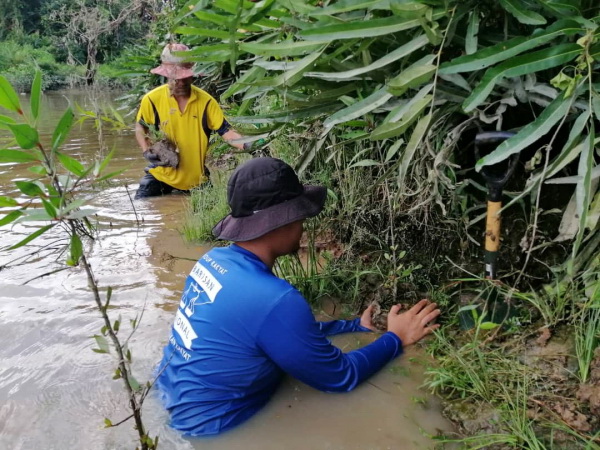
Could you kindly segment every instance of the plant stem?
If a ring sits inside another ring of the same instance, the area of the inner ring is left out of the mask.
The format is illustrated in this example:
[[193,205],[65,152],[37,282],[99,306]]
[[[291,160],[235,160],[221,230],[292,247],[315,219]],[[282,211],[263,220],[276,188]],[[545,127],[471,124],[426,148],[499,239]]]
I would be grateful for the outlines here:
[[[87,275],[89,285],[92,292],[98,309],[102,317],[109,336],[113,343],[118,356],[118,366],[128,395],[133,417],[136,425],[135,427],[138,433],[142,450],[148,450],[148,446],[146,442],[146,436],[141,415],[141,404],[138,404],[136,394],[129,382],[129,370],[122,347],[108,316],[107,309],[102,303],[98,286],[93,274],[92,269],[85,255],[83,253],[81,257],[81,262]],[[75,221],[70,220],[71,233],[76,233]]]

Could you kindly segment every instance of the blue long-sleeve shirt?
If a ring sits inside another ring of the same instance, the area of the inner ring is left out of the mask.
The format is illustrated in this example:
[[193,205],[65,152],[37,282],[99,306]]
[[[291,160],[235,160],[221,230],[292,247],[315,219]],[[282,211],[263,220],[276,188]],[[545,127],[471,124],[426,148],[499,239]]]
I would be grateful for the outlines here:
[[187,279],[168,344],[165,348],[157,382],[165,404],[171,415],[171,426],[193,436],[216,434],[236,426],[251,416],[267,402],[286,373],[317,389],[333,392],[350,391],[402,352],[402,343],[395,334],[388,332],[372,343],[360,349],[345,353],[330,343],[326,336],[341,333],[368,330],[360,326],[359,319],[348,321],[317,322],[302,295],[286,281],[279,278],[254,254],[234,244],[229,247],[212,249],[198,261]]

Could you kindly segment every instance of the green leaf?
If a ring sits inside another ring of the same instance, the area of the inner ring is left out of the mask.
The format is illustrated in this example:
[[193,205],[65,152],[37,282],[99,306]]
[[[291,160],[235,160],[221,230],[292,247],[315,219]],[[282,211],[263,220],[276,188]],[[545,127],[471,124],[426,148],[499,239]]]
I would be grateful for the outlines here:
[[251,83],[257,79],[262,78],[266,71],[262,68],[257,66],[253,66],[250,70],[246,71],[243,75],[222,94],[221,95],[221,100],[224,100],[234,95],[247,89]]
[[474,71],[483,69],[551,41],[556,38],[560,38],[574,34],[582,31],[581,27],[578,23],[571,20],[559,20],[545,30],[537,30],[530,36],[517,37],[501,43],[488,47],[482,49],[470,55],[461,56],[441,65],[440,68],[440,74],[448,74]]
[[97,173],[94,173],[95,176],[101,175],[109,163],[112,159],[115,153],[115,148],[113,148],[100,164],[98,167]]
[[304,0],[278,0],[277,4],[278,3],[283,6],[290,11],[299,14],[307,15],[313,12],[315,8],[314,6]]
[[6,78],[0,75],[0,106],[1,106],[12,111],[14,111],[22,115],[23,113],[20,104],[18,96]]
[[428,128],[432,118],[432,113],[429,113],[421,118],[417,124],[403,153],[401,159],[398,178],[398,185],[403,191],[404,187],[404,184],[408,170],[414,155],[422,140]]
[[380,0],[341,0],[336,2],[332,5],[321,8],[315,8],[307,15],[312,16],[333,15],[345,12],[368,8],[376,4],[380,4],[383,2]]
[[328,114],[337,107],[339,107],[339,104],[333,103],[328,103],[312,107],[299,109],[284,110],[269,114],[250,116],[241,116],[235,117],[235,122],[238,123],[260,124],[279,123],[285,123],[291,120],[300,119],[308,117],[315,117],[322,114]]
[[383,121],[383,123],[394,122],[401,120],[404,115],[418,102],[419,102],[429,94],[433,89],[433,82],[423,87],[406,102],[395,108],[389,112],[389,113]]
[[304,55],[302,54],[311,53],[330,41],[325,40],[313,40],[309,42],[305,41],[300,41],[294,42],[290,41],[286,41],[279,43],[240,43],[239,48],[243,51],[256,55],[263,56],[286,57]]
[[437,68],[436,65],[431,64],[435,58],[435,55],[427,55],[416,62],[404,70],[396,77],[389,81],[387,90],[398,97],[411,88],[417,87],[429,81],[434,74]]
[[[185,27],[177,27],[173,32],[178,34],[187,35],[209,37],[224,40],[228,40],[230,37],[229,31],[225,31],[214,29],[191,27]],[[235,33],[235,38],[240,39],[245,37],[245,35],[241,33]]]
[[532,53],[518,56],[502,63],[495,67],[487,70],[483,77],[463,104],[463,108],[465,112],[470,112],[483,102],[484,102],[498,81],[505,77],[514,77],[528,74],[558,66],[565,64],[580,55],[582,50],[577,44],[563,44],[554,46]]
[[25,181],[15,181],[15,184],[19,190],[25,194],[25,195],[33,197],[38,196],[44,196],[45,194],[39,185],[33,182]]
[[352,164],[347,167],[348,170],[357,167],[377,166],[382,164],[380,162],[370,159],[364,159]]
[[225,16],[207,11],[195,11],[193,14],[202,21],[210,22],[225,27],[229,24],[229,18]]
[[76,234],[71,235],[70,250],[70,257],[72,262],[76,265],[78,264],[81,257],[83,253],[83,248],[82,243],[80,237]]
[[55,226],[55,222],[54,224],[47,225],[37,230],[21,241],[14,245],[10,247],[9,246],[9,250],[13,250],[15,249],[23,246],[35,239],[46,232],[50,229]]
[[347,71],[337,72],[309,72],[304,75],[307,77],[317,78],[331,81],[338,81],[350,79],[355,77],[381,68],[408,55],[417,50],[425,46],[428,42],[427,36],[422,35],[401,46],[395,50],[387,54],[382,58],[366,66]]
[[81,177],[85,172],[85,168],[80,162],[73,158],[67,155],[62,153],[56,152],[57,157],[65,169],[79,177]]
[[409,20],[398,16],[394,16],[385,18],[351,22],[333,25],[321,26],[316,26],[313,28],[300,31],[299,36],[306,40],[310,40],[329,41],[339,39],[344,39],[363,38],[376,36],[380,36],[406,30],[417,27],[421,25],[418,19]]
[[326,129],[330,129],[335,125],[341,123],[360,117],[385,104],[393,96],[387,92],[386,87],[383,87],[362,100],[333,114],[327,119],[324,121],[323,125]]
[[514,136],[504,141],[493,151],[477,162],[475,169],[479,172],[483,166],[489,165],[493,165],[506,159],[513,154],[520,152],[523,149],[534,143],[551,130],[552,127],[562,119],[564,115],[568,113],[572,101],[566,100],[559,96],[549,105],[544,110],[535,120],[524,127]]
[[591,189],[591,173],[594,166],[594,143],[595,139],[594,122],[590,121],[590,132],[585,141],[579,161],[578,170],[578,174],[582,180],[578,182],[575,190],[576,198],[576,212],[579,219],[579,227],[572,251],[573,258],[576,257],[582,242],[585,230],[585,226],[593,193]]
[[56,219],[57,217],[57,211],[55,207],[47,200],[43,198],[41,198],[45,210],[48,215],[51,219]]
[[478,304],[470,304],[472,305],[467,305],[463,306],[457,310],[457,314],[458,313],[469,311],[473,311],[478,309],[476,308],[480,308]]
[[47,168],[42,165],[38,165],[36,166],[28,167],[28,170],[31,172],[37,174],[35,175],[40,175],[44,176],[48,174]]
[[587,214],[587,219],[585,225],[586,228],[590,230],[595,230],[598,223],[600,219],[600,192],[597,192],[594,197],[590,205],[589,210]]
[[95,335],[93,336],[100,350],[104,353],[109,353],[110,351],[109,343],[105,337],[101,335]]
[[303,58],[294,65],[293,69],[287,71],[271,79],[268,79],[257,81],[254,84],[258,86],[263,86],[276,87],[283,86],[288,87],[292,86],[300,80],[305,72],[310,69],[318,58],[320,57],[326,46],[323,46],[319,51],[307,56]]
[[191,62],[224,62],[229,60],[229,56],[231,53],[230,49],[227,51],[216,51],[209,54],[204,54],[206,55],[185,58]]
[[4,115],[0,115],[0,129],[4,129],[9,130],[8,124],[15,124],[16,122],[15,120],[10,117]]
[[138,381],[132,376],[134,375],[129,374],[128,377],[128,382],[130,386],[134,391],[138,391],[141,387]]
[[6,196],[0,196],[0,207],[7,207],[18,206],[18,202],[14,199],[10,197]]
[[422,112],[430,103],[433,97],[430,95],[426,95],[425,97],[414,103],[398,122],[388,122],[381,125],[371,132],[370,140],[380,140],[398,136],[405,132],[408,127],[418,119]]
[[34,119],[38,118],[39,114],[41,95],[42,81],[42,77],[41,73],[38,69],[35,74],[34,79],[32,83],[30,101],[31,109],[31,113]]
[[399,139],[390,146],[387,152],[384,163],[390,162],[389,161],[397,154],[400,147],[405,142],[404,139]]
[[[591,117],[591,112],[587,109],[582,112],[572,124],[567,141],[561,150],[559,155],[551,161],[545,175],[546,179],[551,177],[563,169],[568,164],[574,160],[581,152],[583,148],[582,144],[577,144],[580,140],[586,126]],[[531,178],[533,179],[542,174],[542,170]]]
[[466,34],[465,39],[465,54],[470,55],[477,51],[479,26],[480,21],[478,8],[476,8],[469,13],[469,20]]
[[39,138],[37,130],[26,124],[7,124],[8,127],[14,135],[17,142],[21,148],[26,149],[30,149],[36,146],[39,142]]
[[[13,222],[14,221],[18,218],[23,215],[23,211],[17,210],[9,213],[0,219],[0,226],[3,226]],[[1,197],[4,198],[9,198],[7,197]],[[8,206],[12,206],[10,205],[5,205]]]
[[19,220],[19,222],[25,222],[42,221],[46,222],[54,220],[54,216],[49,215],[45,209],[36,208],[34,209],[28,209],[24,211],[23,216]]
[[112,296],[112,287],[110,286],[107,287],[106,296],[106,301],[104,307],[105,312],[107,310],[111,300]]
[[60,216],[62,217],[66,215],[71,211],[75,209],[80,207],[85,204],[86,200],[79,198],[81,199],[77,199],[70,202],[60,210]]
[[437,46],[441,43],[442,39],[442,35],[439,29],[439,22],[432,22],[431,24],[424,18],[418,18],[419,22],[425,33],[431,45]]
[[121,170],[114,171],[100,177],[95,180],[96,182],[100,182],[105,180],[110,179],[124,172],[126,170],[124,169],[119,169]]
[[97,213],[98,211],[95,209],[81,209],[72,212],[68,214],[65,218],[70,220],[81,219],[88,217]]
[[500,0],[500,4],[503,8],[517,19],[521,23],[531,25],[542,25],[546,23],[546,19],[544,17],[537,13],[528,9],[528,6],[521,1],[517,0]]
[[499,324],[491,322],[481,322],[483,323],[479,324],[479,328],[483,330],[489,330],[497,328],[499,325]]
[[55,151],[63,143],[67,136],[73,124],[74,115],[72,110],[69,106],[65,112],[56,127],[53,134],[52,139],[52,150]]
[[594,94],[591,101],[593,110],[597,120],[600,121],[600,95],[596,94]]
[[428,6],[419,2],[401,2],[392,0],[390,3],[390,7],[393,13],[398,16],[408,19],[412,19],[422,17],[424,17],[430,9]]
[[34,154],[19,150],[7,149],[2,149],[0,152],[0,162],[15,162],[19,163],[24,162],[39,161],[39,158]]

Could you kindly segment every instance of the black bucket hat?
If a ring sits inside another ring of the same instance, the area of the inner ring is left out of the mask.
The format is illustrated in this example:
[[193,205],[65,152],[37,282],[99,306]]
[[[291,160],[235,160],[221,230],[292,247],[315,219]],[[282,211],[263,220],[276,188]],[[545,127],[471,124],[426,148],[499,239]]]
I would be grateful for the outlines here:
[[228,183],[228,203],[232,212],[216,224],[212,232],[219,239],[237,242],[249,241],[290,223],[318,215],[323,209],[326,197],[326,188],[321,186],[302,185],[293,169],[286,163],[278,159],[267,157],[250,159],[235,170]]

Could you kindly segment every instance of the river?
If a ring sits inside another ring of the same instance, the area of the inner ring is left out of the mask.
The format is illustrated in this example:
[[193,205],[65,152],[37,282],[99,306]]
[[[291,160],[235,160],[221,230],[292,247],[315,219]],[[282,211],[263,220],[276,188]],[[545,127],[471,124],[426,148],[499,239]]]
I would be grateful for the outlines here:
[[[10,261],[26,256],[28,247],[0,254],[0,313],[0,448],[15,450],[44,449],[135,449],[137,435],[131,422],[107,430],[103,426],[105,417],[115,423],[128,415],[127,400],[120,380],[111,380],[116,364],[112,356],[92,352],[95,343],[91,336],[99,333],[102,322],[93,302],[83,269],[75,268],[36,278],[60,267],[65,255],[31,256],[21,265]],[[144,402],[144,421],[151,436],[159,435],[161,449],[269,450],[340,449],[433,449],[434,443],[427,435],[452,428],[441,416],[438,401],[421,390],[424,354],[411,348],[407,353],[359,388],[349,394],[328,394],[317,391],[293,379],[287,379],[267,407],[238,429],[212,439],[186,439],[167,426],[168,416],[153,393]],[[184,243],[178,230],[185,213],[186,196],[174,195],[135,202],[135,213],[130,199],[142,174],[144,162],[131,131],[118,133],[106,131],[105,136],[108,147],[117,149],[111,168],[124,170],[107,189],[86,194],[98,214],[100,238],[88,247],[94,272],[101,287],[113,289],[111,317],[121,316],[124,325],[121,334],[129,332],[129,320],[143,314],[140,326],[130,341],[134,375],[140,381],[149,380],[166,342],[184,281],[194,262],[207,248]],[[92,106],[90,96],[82,91],[45,93],[42,105],[41,140],[48,144],[54,127],[70,101],[88,109]],[[91,121],[74,127],[64,146],[64,153],[90,161],[99,150],[97,134]],[[20,196],[12,182],[32,176],[22,164],[0,163],[0,195]],[[18,242],[34,229],[29,224],[0,227],[1,247]],[[373,337],[362,334],[338,337],[334,343],[346,349],[362,345]],[[58,236],[49,233],[32,242],[35,246],[53,245]],[[8,134],[0,129],[0,148],[7,146]],[[28,97],[21,96],[25,105]]]

